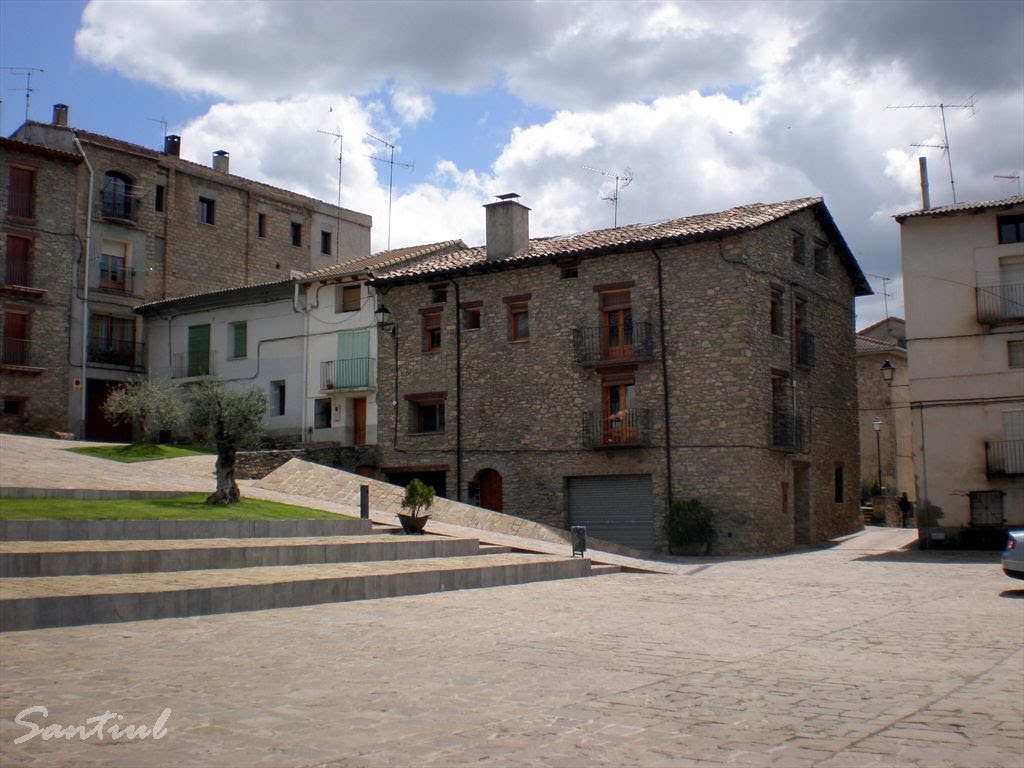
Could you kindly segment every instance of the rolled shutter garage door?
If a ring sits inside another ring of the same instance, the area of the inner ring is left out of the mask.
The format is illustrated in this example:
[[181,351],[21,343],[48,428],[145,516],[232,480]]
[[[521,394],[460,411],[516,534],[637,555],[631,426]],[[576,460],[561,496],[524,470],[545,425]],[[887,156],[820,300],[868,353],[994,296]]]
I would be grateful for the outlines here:
[[582,525],[586,527],[588,536],[602,539],[633,548],[649,550],[654,548],[654,520],[652,479],[650,475],[624,475],[622,476],[574,477],[568,478],[569,520],[571,525]]

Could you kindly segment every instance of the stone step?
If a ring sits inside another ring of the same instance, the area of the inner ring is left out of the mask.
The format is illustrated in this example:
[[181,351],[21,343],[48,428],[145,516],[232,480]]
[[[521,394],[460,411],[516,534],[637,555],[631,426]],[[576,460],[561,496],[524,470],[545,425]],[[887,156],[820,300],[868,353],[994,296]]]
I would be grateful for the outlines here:
[[590,575],[594,576],[615,574],[623,572],[622,566],[607,564],[599,564],[597,565],[592,565]]
[[356,536],[226,539],[99,540],[63,541],[0,541],[0,578],[164,572],[213,569],[397,560],[401,559],[467,556],[484,553],[491,554],[507,552],[508,548],[480,547],[478,540],[427,535],[419,536],[396,536],[388,534],[369,534]]
[[213,614],[412,595],[460,589],[499,586],[590,575],[592,565],[588,559],[533,554],[509,553],[483,556],[437,558],[383,562],[287,566],[108,575],[7,578],[0,581],[0,631],[8,631]]
[[310,537],[367,535],[373,530],[370,520],[340,517],[336,519],[254,520],[0,520],[0,541],[30,540],[35,541],[80,540],[115,540],[257,538]]

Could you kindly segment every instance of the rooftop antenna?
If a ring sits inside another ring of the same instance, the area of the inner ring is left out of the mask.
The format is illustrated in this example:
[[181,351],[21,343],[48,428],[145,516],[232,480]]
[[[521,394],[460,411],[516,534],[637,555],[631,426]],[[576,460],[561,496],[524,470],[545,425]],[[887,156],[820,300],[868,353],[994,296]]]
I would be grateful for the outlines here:
[[371,155],[370,158],[376,161],[389,164],[389,196],[388,219],[387,250],[390,250],[391,224],[392,194],[393,184],[393,173],[395,164],[396,165],[414,170],[414,163],[407,163],[399,162],[394,160],[395,145],[391,142],[368,133],[368,137],[384,145],[390,152],[389,160]]
[[615,179],[615,190],[612,196],[602,198],[602,199],[613,203],[613,225],[617,228],[617,209],[621,181],[621,189],[627,188],[634,178],[632,170],[627,166],[621,174],[610,172],[587,166],[583,166],[584,169]]
[[153,122],[157,123],[161,125],[163,134],[162,139],[162,146],[166,142],[168,122],[166,118],[160,117],[162,118],[147,118],[147,120]]
[[8,71],[13,75],[18,76],[22,75],[26,77],[26,83],[24,89],[16,88],[8,89],[20,91],[24,90],[25,96],[25,121],[27,122],[29,118],[30,96],[35,89],[31,87],[31,80],[33,72],[44,73],[44,69],[32,67],[2,67],[3,70]]
[[882,294],[884,298],[885,313],[885,317],[889,318],[888,304],[887,300],[890,295],[887,289],[887,283],[893,280],[892,276],[885,275],[881,275],[870,273],[865,273],[869,276],[874,277],[883,281],[883,285]]
[[976,113],[973,94],[964,104],[947,104],[943,103],[931,104],[891,105],[885,109],[939,109],[943,130],[943,145],[921,144],[910,144],[914,147],[929,148],[940,148],[945,152],[948,164],[953,200],[953,204],[957,203],[946,120],[944,112],[948,109],[970,109],[972,116]]
[[1018,173],[1014,175],[994,175],[994,179],[1001,179],[1007,181],[1016,181],[1017,186],[1018,190],[1018,196],[1022,193],[1021,181],[1021,177]]
[[[317,132],[324,135],[332,136],[338,145],[338,159],[337,216],[337,232],[336,236],[337,244],[337,263],[341,262],[341,201],[342,179],[343,149],[343,136],[340,131],[340,125],[337,125],[334,132],[319,130]],[[333,106],[330,111],[333,111]]]

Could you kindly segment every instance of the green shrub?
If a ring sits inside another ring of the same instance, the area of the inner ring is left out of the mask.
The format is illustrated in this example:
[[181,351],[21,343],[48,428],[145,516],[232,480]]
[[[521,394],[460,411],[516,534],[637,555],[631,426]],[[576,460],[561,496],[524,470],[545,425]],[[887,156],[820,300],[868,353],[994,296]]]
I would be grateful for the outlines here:
[[665,532],[669,547],[697,544],[711,545],[716,536],[713,520],[714,513],[712,509],[695,498],[684,501],[677,501],[673,502],[665,519]]
[[435,490],[432,486],[426,485],[417,478],[413,478],[407,485],[405,494],[401,502],[401,506],[412,517],[419,517],[421,512],[425,514],[431,506],[434,500]]

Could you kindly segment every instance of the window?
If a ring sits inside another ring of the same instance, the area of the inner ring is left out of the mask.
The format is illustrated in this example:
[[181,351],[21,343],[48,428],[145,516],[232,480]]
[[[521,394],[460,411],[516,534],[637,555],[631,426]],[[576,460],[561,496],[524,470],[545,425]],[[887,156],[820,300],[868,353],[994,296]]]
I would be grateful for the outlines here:
[[1007,341],[1008,362],[1009,368],[1024,368],[1024,340]]
[[509,340],[515,342],[523,342],[528,341],[530,336],[528,303],[531,295],[524,295],[520,296],[507,297],[502,300],[508,305],[509,328]]
[[630,372],[603,377],[602,383],[602,411],[601,444],[628,444],[636,442],[638,437],[638,422],[634,408],[635,382],[634,374]]
[[443,432],[445,427],[445,401],[447,392],[427,393],[411,395],[406,395],[410,409],[410,431],[419,434],[429,434]]
[[442,337],[441,326],[442,316],[442,312],[440,308],[430,308],[432,309],[421,310],[423,326],[423,352],[436,352],[441,349]]
[[805,242],[804,233],[793,229],[792,234],[792,260],[796,263],[801,264],[805,264]]
[[466,330],[478,330],[481,326],[481,318],[482,302],[467,302],[462,304],[462,328]]
[[332,402],[330,398],[319,398],[314,401],[314,429],[326,429],[332,427],[332,421],[331,417],[332,411]]
[[1024,242],[1024,215],[1015,215],[1013,216],[1001,216],[997,218],[998,228],[998,243],[1005,244]]
[[10,177],[9,181],[8,214],[12,216],[29,219],[34,218],[34,200],[35,170],[28,168],[10,166],[9,171]]
[[26,286],[32,286],[31,259],[31,253],[32,239],[12,235],[8,235],[6,239],[6,264],[4,282],[9,285]]
[[200,223],[214,225],[215,221],[215,202],[212,198],[199,197],[199,210],[198,214]]
[[154,209],[157,212],[164,212],[165,204],[165,193],[166,189],[164,185],[160,184],[155,186]]
[[997,490],[989,491],[975,491],[969,493],[970,513],[972,526],[1000,526],[1004,524],[1003,505],[1003,491]]
[[844,500],[844,473],[842,464],[837,464],[834,469],[834,503],[842,503]]
[[204,376],[210,374],[210,324],[189,326],[187,344],[187,376]]
[[770,329],[773,336],[783,337],[785,334],[784,316],[783,305],[783,290],[781,287],[771,286],[770,313]]
[[128,287],[128,274],[127,265],[128,243],[106,240],[102,241],[102,250],[100,260],[100,272],[99,287],[104,289],[121,292],[126,292]]
[[361,306],[361,284],[355,284],[353,285],[340,285],[336,286],[335,295],[335,312],[351,312],[358,311]]
[[270,382],[270,390],[269,411],[271,415],[285,415],[286,411],[286,382],[282,380]]
[[140,365],[143,361],[136,358],[136,346],[134,342],[135,326],[134,319],[103,314],[93,314],[91,318],[91,335],[89,340],[88,353],[89,362],[126,366]]
[[567,262],[560,265],[560,279],[573,279],[578,278],[578,262]]
[[817,273],[823,275],[828,275],[829,269],[829,255],[828,244],[822,241],[815,240],[814,245],[814,268]]
[[603,320],[602,325],[602,332],[605,360],[616,359],[628,359],[634,357],[634,330],[632,318],[631,293],[628,289],[602,292],[600,297]]
[[290,229],[290,241],[293,246],[301,247],[302,243],[302,224],[299,222],[291,222]]
[[247,357],[247,321],[234,322],[229,324],[229,342],[232,359],[241,359]]
[[27,398],[9,398],[11,397],[3,399],[3,415],[10,416],[19,416],[24,415]]
[[3,314],[3,331],[2,346],[0,346],[0,362],[6,365],[26,366],[30,365],[29,354],[29,331],[28,327],[29,317],[27,312],[11,311],[9,307]]
[[439,286],[431,286],[430,290],[431,292],[431,303],[438,304],[447,302],[447,286],[443,285]]
[[267,214],[263,213],[257,213],[257,236],[264,239],[267,235]]
[[117,172],[109,172],[105,174],[102,201],[102,214],[107,217],[131,220],[133,216],[133,188],[131,180],[128,176]]
[[320,253],[323,255],[330,255],[332,251],[331,248],[331,232],[327,231],[321,231],[321,238]]
[[999,291],[1002,307],[1002,316],[1004,320],[1017,321],[1024,320],[1024,257],[1015,256],[1000,258],[999,263],[1000,284]]
[[805,299],[797,298],[794,302],[793,341],[795,345],[795,355],[797,364],[811,366],[815,365],[815,351],[814,336],[806,330],[807,320],[807,303]]

